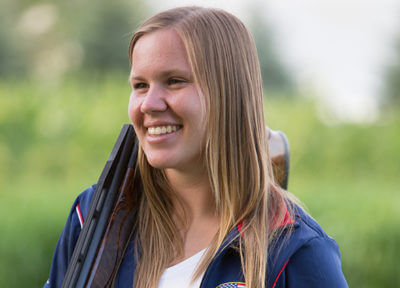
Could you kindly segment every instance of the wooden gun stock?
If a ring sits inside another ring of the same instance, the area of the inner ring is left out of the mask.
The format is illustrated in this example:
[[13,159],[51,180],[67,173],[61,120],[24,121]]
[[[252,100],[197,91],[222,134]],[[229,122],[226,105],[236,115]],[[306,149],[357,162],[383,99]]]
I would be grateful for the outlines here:
[[[136,211],[135,207],[142,189],[139,172],[136,168],[138,145],[138,141],[131,125],[123,125],[123,127],[100,177],[91,203],[85,224],[80,234],[63,283],[63,288],[87,287],[112,287],[125,251],[133,232]],[[267,127],[270,153],[274,175],[278,184],[283,188],[287,189],[289,166],[289,151],[287,138],[282,132],[271,130]]]
[[268,138],[269,150],[272,163],[273,172],[275,180],[280,186],[286,190],[288,186],[289,169],[290,157],[289,144],[286,135],[280,131],[276,131],[272,130],[267,127]]

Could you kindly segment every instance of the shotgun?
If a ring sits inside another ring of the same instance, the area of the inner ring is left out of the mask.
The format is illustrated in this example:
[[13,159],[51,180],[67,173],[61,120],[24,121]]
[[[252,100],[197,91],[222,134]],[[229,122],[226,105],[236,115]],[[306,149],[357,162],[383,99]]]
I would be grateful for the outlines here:
[[[134,214],[134,206],[137,197],[132,191],[140,191],[140,185],[136,185],[134,190],[130,189],[132,185],[141,183],[134,183],[136,179],[140,179],[139,175],[135,175],[137,158],[138,144],[132,125],[124,124],[122,129],[100,176],[91,202],[86,221],[79,236],[64,279],[62,287],[110,287],[106,284],[109,279],[103,280],[116,272],[109,269],[110,264],[118,264],[122,259],[124,244],[128,242],[131,228],[121,230],[122,234],[117,233],[119,228],[133,226]],[[106,262],[108,267],[104,269]]]

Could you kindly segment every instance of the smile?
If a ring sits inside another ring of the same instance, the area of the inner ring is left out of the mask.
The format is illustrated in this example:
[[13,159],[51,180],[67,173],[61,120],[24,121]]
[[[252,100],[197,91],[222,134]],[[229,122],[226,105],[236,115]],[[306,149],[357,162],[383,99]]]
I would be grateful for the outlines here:
[[151,135],[159,135],[171,133],[176,131],[182,128],[180,127],[182,126],[172,125],[167,125],[169,126],[164,126],[152,127],[148,128],[148,133]]

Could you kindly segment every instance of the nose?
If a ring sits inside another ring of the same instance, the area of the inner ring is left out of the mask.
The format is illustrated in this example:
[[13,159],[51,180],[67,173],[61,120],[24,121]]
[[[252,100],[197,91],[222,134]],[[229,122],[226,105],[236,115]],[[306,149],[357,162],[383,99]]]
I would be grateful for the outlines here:
[[167,108],[167,104],[165,101],[165,91],[163,91],[162,87],[158,87],[155,85],[151,87],[150,87],[145,96],[140,108],[140,112],[149,114],[153,113],[162,112],[166,110]]

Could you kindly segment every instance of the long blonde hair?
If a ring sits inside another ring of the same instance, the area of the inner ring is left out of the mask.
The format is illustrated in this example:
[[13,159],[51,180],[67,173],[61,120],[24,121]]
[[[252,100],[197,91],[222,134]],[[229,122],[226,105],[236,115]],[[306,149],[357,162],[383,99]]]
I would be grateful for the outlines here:
[[[195,279],[207,268],[228,234],[239,223],[243,224],[238,246],[247,288],[265,288],[268,251],[268,247],[281,233],[282,229],[272,229],[273,223],[280,222],[285,214],[285,193],[275,185],[272,174],[265,124],[263,108],[262,82],[256,48],[252,36],[242,22],[230,13],[217,9],[197,7],[181,7],[162,12],[152,17],[142,24],[131,40],[129,51],[130,61],[136,42],[144,35],[162,29],[174,29],[181,38],[186,49],[195,80],[203,96],[207,120],[205,155],[206,166],[216,205],[216,210],[220,218],[220,228],[194,276]],[[143,184],[143,193],[140,202],[137,222],[135,243],[140,256],[135,274],[134,287],[156,287],[163,272],[183,251],[183,240],[179,234],[172,218],[174,191],[170,187],[163,171],[150,166],[142,150],[139,150],[139,166]]]

